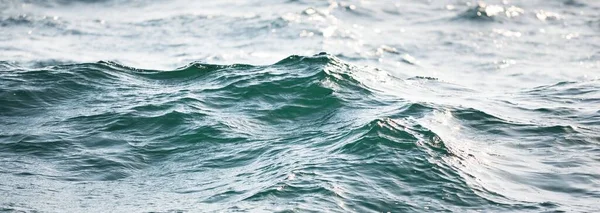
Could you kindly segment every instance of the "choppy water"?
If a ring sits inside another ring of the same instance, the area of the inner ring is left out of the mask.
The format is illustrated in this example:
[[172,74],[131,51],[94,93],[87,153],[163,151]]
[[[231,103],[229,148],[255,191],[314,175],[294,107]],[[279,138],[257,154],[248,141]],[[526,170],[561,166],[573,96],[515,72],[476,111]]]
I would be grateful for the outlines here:
[[159,212],[183,211],[268,212],[598,212],[600,207],[600,2],[591,0],[517,1],[274,1],[133,1],[115,0],[93,1],[14,1],[0,0],[0,210],[11,212]]

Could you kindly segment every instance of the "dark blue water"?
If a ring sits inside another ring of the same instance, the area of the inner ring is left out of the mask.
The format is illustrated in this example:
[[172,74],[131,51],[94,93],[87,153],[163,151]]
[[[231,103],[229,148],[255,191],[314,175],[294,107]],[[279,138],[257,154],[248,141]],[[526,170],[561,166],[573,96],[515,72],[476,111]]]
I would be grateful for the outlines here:
[[600,210],[600,8],[597,1],[485,1],[227,1],[205,2],[165,1],[0,1],[0,211],[13,212],[595,212]]

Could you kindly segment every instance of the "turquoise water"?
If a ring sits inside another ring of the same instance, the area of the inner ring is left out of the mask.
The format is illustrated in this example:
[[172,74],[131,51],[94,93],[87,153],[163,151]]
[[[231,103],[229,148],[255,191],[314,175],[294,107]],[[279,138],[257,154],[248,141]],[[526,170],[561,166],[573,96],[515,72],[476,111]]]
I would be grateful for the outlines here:
[[600,211],[600,121],[599,40],[600,6],[594,1],[519,1],[482,3],[457,1],[424,2],[368,1],[228,1],[208,3],[109,0],[105,1],[5,1],[0,8],[0,50],[0,211],[13,212],[592,212]]

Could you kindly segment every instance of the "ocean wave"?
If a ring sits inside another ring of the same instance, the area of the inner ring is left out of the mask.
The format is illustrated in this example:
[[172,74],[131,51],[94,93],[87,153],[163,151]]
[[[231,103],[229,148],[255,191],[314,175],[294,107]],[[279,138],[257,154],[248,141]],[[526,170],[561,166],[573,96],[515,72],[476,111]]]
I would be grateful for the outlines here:
[[[270,65],[254,65],[240,64],[220,65],[195,62],[173,70],[140,69],[109,61],[73,64],[51,64],[43,67],[1,62],[0,83],[0,121],[3,126],[0,136],[0,153],[7,157],[20,156],[30,163],[7,167],[3,173],[77,183],[112,182],[128,182],[149,175],[155,178],[176,178],[189,181],[171,183],[175,194],[182,195],[194,194],[203,203],[217,210],[256,210],[250,204],[267,200],[283,200],[300,203],[312,200],[331,209],[366,211],[397,209],[409,211],[457,211],[467,209],[526,210],[561,209],[560,205],[541,204],[508,195],[507,191],[480,179],[505,181],[514,175],[505,170],[501,152],[496,155],[485,155],[476,150],[480,141],[505,139],[503,149],[547,149],[550,142],[556,147],[592,146],[593,125],[587,124],[543,123],[512,119],[491,109],[429,102],[409,101],[402,96],[408,92],[396,90],[410,88],[410,92],[425,94],[426,89],[410,86],[407,82],[434,82],[437,87],[448,88],[448,84],[436,78],[419,76],[407,79],[392,77],[384,71],[357,67],[329,54],[321,53],[313,56],[292,55]],[[596,82],[565,82],[523,91],[519,96],[588,98],[591,104],[596,93]],[[262,210],[316,210],[308,206],[262,204]],[[559,115],[567,109],[515,107],[509,109]],[[556,193],[571,189],[559,189],[532,183],[527,179],[510,182]],[[28,169],[34,162],[47,169]],[[451,87],[454,93],[468,91]],[[516,137],[522,137],[520,143],[512,143]],[[579,194],[594,193],[580,189]],[[595,175],[584,171],[582,175]]]
[[579,0],[537,1],[336,1],[302,0],[280,1],[0,0],[0,52],[0,169],[0,211],[83,212],[430,212],[598,212],[599,188],[600,118],[597,67],[598,2]]

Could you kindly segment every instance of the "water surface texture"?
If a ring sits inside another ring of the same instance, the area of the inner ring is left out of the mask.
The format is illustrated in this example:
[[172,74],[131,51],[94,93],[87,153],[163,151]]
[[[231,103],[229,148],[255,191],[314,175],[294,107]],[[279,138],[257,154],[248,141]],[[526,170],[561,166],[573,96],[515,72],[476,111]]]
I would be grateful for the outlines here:
[[363,1],[272,0],[240,1],[0,0],[0,211],[19,212],[599,212],[600,205],[600,2],[592,0],[453,1]]

